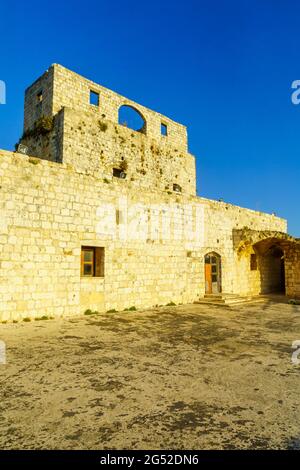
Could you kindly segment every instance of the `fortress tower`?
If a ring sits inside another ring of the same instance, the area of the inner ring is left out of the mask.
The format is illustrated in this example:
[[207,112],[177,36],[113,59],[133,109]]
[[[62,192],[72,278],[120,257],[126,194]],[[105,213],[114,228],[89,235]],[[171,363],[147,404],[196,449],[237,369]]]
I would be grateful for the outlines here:
[[279,293],[300,297],[300,241],[287,235],[287,221],[277,216],[195,196],[195,159],[188,151],[186,127],[127,99],[68,70],[56,63],[26,90],[24,132],[20,142],[28,148],[17,147],[17,152],[0,151],[0,321],[13,321],[31,317],[77,315],[91,310],[99,312],[203,301],[238,302],[260,294]]
[[[26,91],[25,100],[24,133],[20,142],[28,147],[29,155],[57,162],[65,163],[77,170],[91,174],[105,182],[113,181],[123,185],[136,186],[156,191],[184,193],[188,195],[195,195],[195,158],[188,152],[187,133],[186,127],[93,82],[55,63],[35,82]],[[138,129],[129,127],[130,123],[122,121],[122,113],[130,110],[135,121],[141,121]]]

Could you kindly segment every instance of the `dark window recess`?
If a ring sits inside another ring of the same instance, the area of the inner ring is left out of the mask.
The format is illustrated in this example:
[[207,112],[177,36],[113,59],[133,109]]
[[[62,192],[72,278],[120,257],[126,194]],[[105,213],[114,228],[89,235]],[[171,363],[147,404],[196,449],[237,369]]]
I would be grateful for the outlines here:
[[162,123],[161,124],[161,135],[166,136],[168,135],[168,129],[166,124]]
[[104,247],[88,247],[84,246],[81,250],[81,276],[86,277],[104,277]]
[[90,104],[94,106],[99,106],[99,93],[95,92],[91,90],[90,91]]
[[180,185],[174,183],[173,186],[173,191],[181,193],[182,191],[182,189]]
[[255,254],[251,254],[250,261],[250,267],[251,271],[256,271],[258,268],[257,255]]
[[113,176],[117,178],[124,179],[126,178],[126,173],[121,169],[117,168],[113,168]]
[[37,104],[41,104],[43,100],[43,93],[41,90],[37,95]]

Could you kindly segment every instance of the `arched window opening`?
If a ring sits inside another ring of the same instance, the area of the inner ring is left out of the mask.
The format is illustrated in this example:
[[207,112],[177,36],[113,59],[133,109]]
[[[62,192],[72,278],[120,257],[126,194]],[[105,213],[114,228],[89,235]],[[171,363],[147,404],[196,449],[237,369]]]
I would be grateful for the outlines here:
[[144,118],[140,112],[131,106],[127,105],[124,105],[119,108],[119,115],[118,122],[119,124],[141,133],[146,133],[146,122]]

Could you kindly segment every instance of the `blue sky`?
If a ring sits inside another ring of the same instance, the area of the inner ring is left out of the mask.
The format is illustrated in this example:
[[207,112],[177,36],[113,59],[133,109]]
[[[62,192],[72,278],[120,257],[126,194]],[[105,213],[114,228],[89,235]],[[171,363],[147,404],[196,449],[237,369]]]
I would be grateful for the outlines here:
[[198,194],[211,198],[222,198],[228,202],[263,211],[272,212],[289,219],[289,233],[300,237],[299,203],[300,199],[300,107],[291,103],[291,83],[300,78],[300,2],[295,0],[205,0],[177,2],[168,0],[145,2],[129,0],[125,1],[62,1],[40,2],[31,0],[23,1],[1,1],[0,80],[5,80],[7,87],[7,105],[0,105],[0,148],[12,149],[22,132],[24,89],[53,63],[59,63],[136,101],[188,126],[190,152],[197,157]]

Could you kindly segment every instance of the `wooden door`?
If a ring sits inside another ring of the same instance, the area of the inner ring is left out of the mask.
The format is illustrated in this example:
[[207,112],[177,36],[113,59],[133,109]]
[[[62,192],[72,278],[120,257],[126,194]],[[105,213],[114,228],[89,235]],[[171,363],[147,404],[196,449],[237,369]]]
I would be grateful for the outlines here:
[[215,253],[212,253],[205,256],[205,290],[206,294],[216,294],[221,293],[221,257]]
[[205,290],[206,294],[212,294],[212,275],[211,264],[205,263]]

